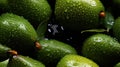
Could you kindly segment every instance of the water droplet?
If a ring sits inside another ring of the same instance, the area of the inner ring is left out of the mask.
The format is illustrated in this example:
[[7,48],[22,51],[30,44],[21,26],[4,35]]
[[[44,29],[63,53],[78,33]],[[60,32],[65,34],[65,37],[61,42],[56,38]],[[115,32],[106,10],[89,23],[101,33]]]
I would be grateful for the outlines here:
[[76,4],[73,4],[73,6],[76,6]]
[[66,8],[64,12],[67,12],[68,10]]
[[67,0],[67,3],[71,3],[69,2],[71,1]]
[[66,19],[69,19],[69,16],[66,16]]

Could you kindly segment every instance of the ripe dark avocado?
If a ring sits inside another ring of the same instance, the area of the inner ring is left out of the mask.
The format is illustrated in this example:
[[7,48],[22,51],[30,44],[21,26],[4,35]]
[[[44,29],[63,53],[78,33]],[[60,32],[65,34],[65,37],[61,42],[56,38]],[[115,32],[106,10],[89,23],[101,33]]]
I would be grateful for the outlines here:
[[98,27],[100,23],[99,22],[99,13],[102,11],[104,11],[104,7],[102,3],[98,0],[56,0],[55,10],[55,14],[56,22],[62,25],[66,28],[70,30],[77,31],[85,30],[90,29],[96,28]]
[[38,49],[34,55],[34,57],[37,61],[38,60],[42,62],[47,66],[45,67],[55,67],[59,60],[64,56],[68,54],[77,54],[77,52],[74,48],[69,45],[64,43],[57,40],[52,39],[50,40],[41,40],[39,41],[42,48],[39,50]]
[[10,13],[4,13],[6,14],[2,14],[0,17],[0,43],[3,44],[4,44],[12,49],[18,51],[21,55],[21,53],[24,54],[28,54],[33,51],[34,46],[34,42],[36,41],[38,37],[36,32],[32,25],[25,19],[23,17]]
[[45,67],[45,65],[38,61],[31,58],[27,56],[17,55],[16,55],[11,58],[10,59],[8,63],[7,67]]
[[29,20],[27,21],[30,21],[35,28],[39,25],[38,24],[42,23],[41,22],[49,19],[51,15],[52,11],[50,6],[48,2],[46,1],[48,0],[8,0],[8,3],[13,14],[14,13],[18,15],[22,16],[27,19]]
[[113,67],[113,65],[114,65],[118,62],[120,61],[120,46],[119,42],[112,37],[108,35],[104,34],[95,34],[93,35],[89,37],[88,36],[88,40],[87,38],[83,45],[82,50],[82,55],[93,60],[94,61],[101,67]]
[[4,61],[9,58],[8,51],[12,49],[10,48],[5,46],[1,44],[0,45],[0,62]]

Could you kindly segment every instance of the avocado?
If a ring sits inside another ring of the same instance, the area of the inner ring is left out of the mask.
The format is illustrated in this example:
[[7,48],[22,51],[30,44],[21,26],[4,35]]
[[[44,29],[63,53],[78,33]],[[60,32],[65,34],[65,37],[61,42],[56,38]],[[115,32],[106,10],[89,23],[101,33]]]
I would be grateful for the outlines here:
[[18,51],[18,53],[27,55],[30,51],[32,53],[34,46],[34,42],[37,41],[38,37],[38,36],[34,28],[27,20],[20,16],[12,13],[5,13],[1,15],[0,18],[0,43],[5,45],[6,46],[7,46],[14,50]]
[[120,67],[120,62],[119,62],[115,64],[114,67]]
[[0,63],[0,67],[7,67],[7,65],[9,61],[9,59],[7,59],[1,62]]
[[113,67],[113,65],[114,65],[118,62],[120,61],[120,45],[118,41],[109,35],[100,33],[96,34],[95,34],[89,37],[84,41],[82,49],[82,55],[88,58],[93,60],[94,61],[101,67]]
[[75,55],[70,54],[66,55],[62,58],[61,59],[58,63],[56,67],[99,67],[99,65],[98,65],[93,61],[92,60],[82,56],[78,55]]
[[10,8],[11,12],[24,17],[24,18],[28,19],[29,23],[30,21],[32,25],[36,28],[37,28],[38,24],[42,23],[41,22],[46,20],[50,18],[51,16],[52,11],[50,6],[48,2],[46,1],[48,0],[8,0],[8,4]]
[[0,45],[0,62],[4,61],[9,58],[8,51],[10,51],[12,49],[8,47],[1,44]]
[[47,67],[55,67],[59,60],[64,56],[68,54],[77,54],[77,52],[74,48],[67,44],[57,40],[53,39],[47,39],[49,40],[46,39],[42,39],[44,40],[39,40],[40,46],[41,44],[41,49],[35,51],[37,52],[34,53],[34,57],[33,58],[44,63],[46,66]]
[[99,21],[99,15],[101,11],[104,11],[104,7],[102,3],[98,0],[56,0],[55,9],[55,17],[56,23],[58,23],[62,25],[63,25],[63,27],[69,30],[76,31],[86,30],[91,29],[98,28],[99,24],[100,24]]
[[120,29],[119,31],[120,25],[120,17],[119,17],[115,19],[115,24],[114,22],[112,29],[114,38],[115,36],[116,38],[120,43],[120,34],[119,36],[120,32]]
[[15,55],[11,58],[10,59],[8,63],[7,67],[45,67],[45,65],[38,61],[31,58],[31,57],[20,55]]

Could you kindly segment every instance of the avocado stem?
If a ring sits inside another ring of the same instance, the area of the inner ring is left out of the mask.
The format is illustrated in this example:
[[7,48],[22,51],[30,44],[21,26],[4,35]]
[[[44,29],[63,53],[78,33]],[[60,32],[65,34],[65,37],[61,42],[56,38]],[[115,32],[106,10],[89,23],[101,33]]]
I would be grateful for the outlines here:
[[9,54],[13,56],[16,55],[18,55],[18,52],[14,50],[12,50],[8,51]]
[[99,15],[100,18],[105,18],[106,14],[105,15],[105,11],[101,11]]
[[35,48],[39,49],[43,48],[42,47],[38,41],[36,41],[35,44]]

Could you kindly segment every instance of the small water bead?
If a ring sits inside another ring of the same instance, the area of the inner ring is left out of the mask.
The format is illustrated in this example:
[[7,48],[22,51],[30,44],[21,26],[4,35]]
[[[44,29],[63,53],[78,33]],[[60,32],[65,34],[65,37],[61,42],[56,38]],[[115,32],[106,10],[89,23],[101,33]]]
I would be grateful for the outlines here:
[[70,3],[70,0],[67,0],[66,3]]
[[69,19],[69,16],[66,16],[66,19]]
[[65,14],[68,10],[69,9],[65,9],[64,13],[65,11]]

